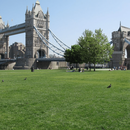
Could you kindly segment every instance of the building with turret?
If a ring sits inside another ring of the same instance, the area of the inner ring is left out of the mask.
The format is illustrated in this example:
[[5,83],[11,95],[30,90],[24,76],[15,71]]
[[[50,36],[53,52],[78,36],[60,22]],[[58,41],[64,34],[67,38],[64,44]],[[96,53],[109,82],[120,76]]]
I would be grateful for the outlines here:
[[21,43],[16,42],[14,43],[11,45],[10,44],[9,51],[9,56],[11,59],[15,58],[13,59],[18,58],[25,58],[25,54],[26,50],[25,46]]
[[[2,17],[0,17],[0,58],[4,59],[6,60],[1,60],[0,66],[3,66],[0,68],[7,68],[8,64],[15,61],[16,62],[15,66],[12,67],[15,69],[30,69],[31,67],[38,68],[46,69],[49,68],[54,68],[56,69],[61,64],[56,62],[59,61],[64,62],[64,59],[53,59],[49,58],[49,47],[51,48],[49,45],[49,31],[50,21],[50,17],[48,9],[46,13],[43,13],[41,6],[39,1],[36,1],[35,6],[34,4],[31,10],[29,10],[27,6],[25,13],[25,23],[24,23],[9,27],[9,24],[7,23],[6,27],[3,21],[2,22]],[[22,43],[18,43],[17,41],[14,43],[9,47],[9,36],[15,35],[21,33],[25,33],[25,47]],[[61,50],[56,47],[55,48],[59,50]],[[11,61],[10,62],[6,62],[9,61]],[[65,65],[66,67],[66,62]],[[63,68],[63,63],[62,66]]]
[[[1,34],[0,37],[0,59],[3,58],[1,59],[6,58],[7,58],[8,54],[7,51],[8,53],[8,47],[7,40],[8,42],[8,37],[5,37],[4,34]],[[9,28],[9,24],[7,23],[6,27],[3,21],[1,15],[0,17],[0,30],[4,29]]]
[[25,21],[26,31],[25,29],[26,35],[26,56],[24,57],[28,58],[32,58],[47,57],[49,56],[49,50],[44,44],[43,45],[41,40],[38,36],[36,32],[33,27],[34,25],[46,39],[49,40],[49,30],[48,32],[50,20],[49,12],[48,9],[46,14],[44,14],[40,5],[39,1],[37,1],[35,5],[35,6],[32,7],[32,10],[28,10],[28,8],[27,6],[25,17]]
[[[30,68],[31,66],[35,66],[36,58],[41,58],[45,57],[48,58],[49,56],[49,50],[47,46],[45,46],[40,38],[37,34],[34,28],[35,27],[49,42],[49,31],[50,21],[50,17],[48,9],[47,10],[46,14],[44,14],[40,5],[40,1],[36,1],[35,6],[34,4],[31,10],[28,10],[28,6],[25,12],[25,23],[21,24],[19,24],[19,27],[15,26],[9,27],[9,24],[7,23],[6,27],[3,21],[2,22],[2,18],[0,15],[0,30],[4,30],[13,29],[13,31],[6,31],[7,33],[0,34],[0,59],[10,58],[14,58],[18,57],[23,59],[20,60],[17,60],[16,63],[17,68],[20,68],[17,66],[22,66],[22,68]],[[25,31],[26,38],[25,36],[26,41],[25,42],[25,46],[22,44],[17,42],[11,45],[10,47],[8,46],[9,42],[9,36],[21,33],[24,33]],[[45,41],[45,42],[48,46],[48,42]],[[16,27],[16,31],[15,29]]]
[[[130,69],[130,28],[123,26],[122,27],[120,22],[120,26],[118,30],[119,31],[116,31],[112,32],[112,40],[114,48],[114,53],[113,51],[111,62],[111,66],[114,67],[114,66],[118,68],[120,66],[127,66],[128,69]],[[124,53],[127,52],[127,54]]]

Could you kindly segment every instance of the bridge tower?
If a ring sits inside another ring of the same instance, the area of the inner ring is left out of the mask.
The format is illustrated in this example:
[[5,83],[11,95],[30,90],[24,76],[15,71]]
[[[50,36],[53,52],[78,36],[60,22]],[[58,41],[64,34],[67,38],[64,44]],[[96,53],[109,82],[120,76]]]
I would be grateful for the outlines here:
[[[0,34],[0,59],[9,58],[9,51],[8,47],[9,41],[9,37],[8,36],[4,36],[4,34]],[[9,27],[9,24],[7,23],[6,27],[3,21],[1,15],[0,17],[0,30],[5,29]]]
[[[130,28],[125,27],[120,25],[120,26],[118,30],[119,31],[116,31],[112,32],[112,39],[114,48],[114,52],[113,52],[111,61],[111,65],[112,67],[116,66],[114,67],[120,67],[118,66],[123,65],[127,66],[128,69],[130,69],[129,65],[127,65],[129,64],[125,62],[130,58],[130,46],[126,41],[126,40],[130,41]],[[127,48],[127,58],[125,58],[125,51]]]
[[49,49],[43,44],[41,40],[36,33],[36,32],[33,27],[34,25],[46,39],[49,40],[49,32],[48,28],[49,30],[50,17],[48,9],[46,14],[44,14],[40,5],[39,1],[38,0],[35,4],[35,6],[33,6],[31,11],[27,9],[26,8],[25,19],[25,24],[26,40],[26,56],[24,57],[29,58],[35,58],[48,57],[49,53]]

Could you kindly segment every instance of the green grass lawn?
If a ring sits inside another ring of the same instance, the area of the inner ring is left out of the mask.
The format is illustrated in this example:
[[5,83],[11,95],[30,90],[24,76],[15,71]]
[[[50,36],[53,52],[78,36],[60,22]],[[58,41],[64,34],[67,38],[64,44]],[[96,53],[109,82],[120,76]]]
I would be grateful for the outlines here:
[[[29,70],[1,70],[0,73],[0,130],[130,130],[130,71],[106,71],[86,72],[82,73],[76,72],[67,72],[64,70],[35,70],[33,73]],[[113,84],[111,88],[106,87],[111,84],[109,83]],[[27,76],[27,80],[23,79]],[[4,82],[1,81],[4,80]]]

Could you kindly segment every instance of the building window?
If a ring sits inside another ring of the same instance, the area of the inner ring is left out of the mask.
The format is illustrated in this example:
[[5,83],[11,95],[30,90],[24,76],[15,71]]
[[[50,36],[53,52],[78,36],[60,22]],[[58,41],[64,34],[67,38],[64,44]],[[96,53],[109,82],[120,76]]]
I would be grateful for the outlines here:
[[130,31],[128,31],[128,36],[130,36]]

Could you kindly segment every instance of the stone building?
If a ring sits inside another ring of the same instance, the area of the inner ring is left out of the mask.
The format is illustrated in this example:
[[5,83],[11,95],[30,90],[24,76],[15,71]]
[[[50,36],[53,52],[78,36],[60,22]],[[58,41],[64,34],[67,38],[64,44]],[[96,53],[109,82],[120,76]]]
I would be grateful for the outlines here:
[[[49,30],[50,17],[48,9],[46,14],[44,14],[40,5],[39,1],[37,1],[31,11],[27,9],[26,8],[25,20],[25,24],[26,40],[26,50],[25,57],[28,58],[34,58],[47,57],[48,59],[49,53],[49,49],[43,44],[41,40],[38,36],[34,28],[33,27],[34,25],[46,39],[49,40],[49,32],[48,28]],[[46,44],[48,44],[47,42]]]
[[[120,26],[118,30],[119,31],[116,31],[112,32],[112,40],[114,48],[114,51],[112,55],[111,63],[111,67],[115,67],[113,66],[118,67],[122,65],[123,67],[124,65],[127,66],[128,69],[130,69],[130,28],[123,26],[122,27],[120,23]],[[127,49],[127,54],[125,54],[125,53]],[[125,56],[125,55],[127,55],[126,59]]]
[[[6,55],[8,55],[7,51],[8,53],[8,47],[7,40],[8,42],[8,37],[4,36],[4,34],[1,34],[0,37],[0,59],[3,59],[9,57]],[[5,29],[9,27],[8,23],[7,23],[6,27],[3,21],[1,15],[0,17],[0,30]]]
[[[8,23],[5,27],[4,21],[3,23],[2,18],[1,16],[0,19],[0,57],[4,59],[5,58],[17,58],[16,61],[14,68],[19,69],[29,69],[33,66],[35,68],[58,68],[57,62],[55,61],[49,60],[51,61],[45,61],[43,57],[49,58],[49,43],[46,41],[49,41],[49,31],[50,21],[50,17],[48,9],[46,13],[43,13],[42,9],[38,0],[37,2],[36,0],[35,7],[34,4],[31,10],[28,10],[28,6],[25,12],[25,21],[24,23],[9,27]],[[9,47],[8,45],[9,43],[9,36],[19,34],[21,33],[25,33],[25,47],[20,43],[15,43]],[[39,38],[42,37],[43,36],[46,40],[44,42]],[[41,36],[39,33],[40,37],[38,36],[37,31],[36,33],[37,30],[43,35]],[[43,61],[38,60],[40,59],[43,59]]]
[[22,43],[18,43],[16,42],[12,44],[9,48],[9,57],[13,59],[14,58],[25,58],[25,51],[26,51],[25,47]]

